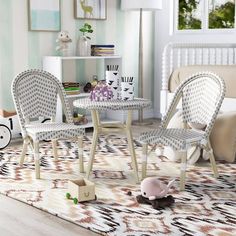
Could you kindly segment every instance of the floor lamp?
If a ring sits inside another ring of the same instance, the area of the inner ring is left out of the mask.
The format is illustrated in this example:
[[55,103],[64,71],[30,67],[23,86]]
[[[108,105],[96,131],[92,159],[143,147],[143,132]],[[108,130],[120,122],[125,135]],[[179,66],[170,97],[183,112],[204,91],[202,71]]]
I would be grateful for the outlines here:
[[[152,11],[160,9],[162,9],[162,0],[121,0],[121,9],[124,10],[130,10],[137,11],[137,9],[140,13],[140,16],[139,21],[140,19],[139,26],[139,59],[138,88],[138,97],[143,98],[143,36],[142,29],[143,11],[149,10],[147,11]],[[144,110],[140,109],[138,115],[138,123],[140,124],[144,124],[143,119],[143,111]]]

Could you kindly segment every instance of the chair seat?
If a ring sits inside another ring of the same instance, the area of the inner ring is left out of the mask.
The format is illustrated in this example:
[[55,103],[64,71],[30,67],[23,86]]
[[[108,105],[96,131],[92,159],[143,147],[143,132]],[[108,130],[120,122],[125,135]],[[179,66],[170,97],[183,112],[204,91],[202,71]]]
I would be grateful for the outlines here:
[[26,130],[28,135],[35,141],[46,140],[59,139],[64,138],[62,139],[77,137],[83,135],[84,135],[84,129],[80,127],[73,124],[63,123],[36,123],[38,124],[34,124],[26,125]]
[[203,138],[205,132],[202,131],[198,131],[190,129],[177,129],[173,128],[167,129],[161,128],[159,129],[158,129],[147,132],[142,133],[139,139],[141,142],[149,144],[161,144],[165,146],[169,146],[177,150],[177,149],[186,150],[187,146],[193,144],[200,143],[200,142]]

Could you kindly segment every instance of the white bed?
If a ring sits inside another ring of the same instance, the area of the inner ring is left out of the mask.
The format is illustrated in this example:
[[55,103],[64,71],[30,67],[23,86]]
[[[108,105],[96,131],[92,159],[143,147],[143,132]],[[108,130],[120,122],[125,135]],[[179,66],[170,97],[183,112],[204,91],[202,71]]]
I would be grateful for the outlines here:
[[[164,49],[163,55],[162,68],[162,74],[161,103],[161,111],[162,117],[165,113],[173,93],[174,89],[173,82],[177,86],[178,81],[175,79],[181,74],[192,74],[198,71],[211,71],[218,74],[225,79],[226,83],[226,97],[222,106],[221,111],[236,111],[236,44],[212,44],[208,43],[204,44],[192,43],[169,43]],[[187,68],[188,73],[184,72]]]

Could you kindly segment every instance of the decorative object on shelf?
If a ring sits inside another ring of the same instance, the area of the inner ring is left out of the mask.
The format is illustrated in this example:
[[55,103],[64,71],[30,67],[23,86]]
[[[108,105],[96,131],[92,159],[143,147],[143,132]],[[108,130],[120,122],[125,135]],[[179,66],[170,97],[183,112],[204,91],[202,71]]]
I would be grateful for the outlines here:
[[68,191],[66,194],[66,198],[69,199],[73,200],[74,204],[78,204],[80,202],[88,201],[92,200],[96,200],[95,189],[95,184],[90,181],[86,179],[80,179],[76,180],[70,181],[68,183]]
[[[162,9],[162,0],[121,0],[121,9],[126,10],[138,10],[140,13],[139,32],[139,69],[138,88],[138,97],[143,98],[143,33],[142,26],[143,10],[153,10]],[[139,124],[143,124],[143,111],[141,108],[139,111]]]
[[91,49],[90,42],[91,38],[86,34],[91,33],[93,33],[93,30],[91,25],[87,23],[85,23],[82,28],[78,29],[83,33],[83,35],[79,37],[79,38],[77,46],[77,52],[78,56],[90,56],[91,54]]
[[88,120],[85,115],[74,113],[73,116],[73,121],[75,125],[84,125],[88,123]]
[[113,100],[120,99],[120,79],[119,66],[117,65],[107,65],[106,72],[105,71],[106,80],[106,84],[110,86],[112,90],[113,94]]
[[90,82],[86,83],[86,84],[83,89],[85,93],[89,93],[90,92],[97,86],[99,82],[97,78],[97,76],[93,76],[93,78],[92,82]]
[[99,82],[97,86],[91,91],[90,96],[90,100],[93,101],[105,101],[110,100],[112,99],[114,95],[113,94],[112,88],[103,82]]
[[69,43],[73,42],[72,41],[70,37],[69,38],[69,34],[68,31],[62,31],[58,34],[58,38],[56,39],[56,43],[58,43],[58,47],[57,45],[56,50],[57,51],[61,52],[62,56],[68,56]]
[[45,0],[28,0],[28,15],[29,23],[28,21],[29,27],[28,25],[29,30],[34,31],[60,31],[61,29],[61,19],[60,4],[60,0],[49,0],[51,1]]
[[89,81],[88,84],[87,82],[83,89],[85,93],[87,93],[91,92],[93,88],[92,89],[92,85]]
[[74,17],[77,19],[88,19],[105,20],[106,18],[107,13],[106,10],[106,0],[74,0]]
[[91,55],[94,56],[110,56],[114,55],[115,47],[114,45],[91,45]]
[[134,88],[133,77],[121,77],[121,99],[124,100],[133,100],[134,98]]
[[62,83],[67,95],[75,95],[80,94],[80,84],[76,82],[64,82]]

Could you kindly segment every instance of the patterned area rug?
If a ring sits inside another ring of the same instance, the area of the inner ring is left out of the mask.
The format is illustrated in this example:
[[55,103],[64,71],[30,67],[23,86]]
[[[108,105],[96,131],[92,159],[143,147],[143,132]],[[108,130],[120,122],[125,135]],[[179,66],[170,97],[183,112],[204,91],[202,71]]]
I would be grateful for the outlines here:
[[[41,148],[42,157],[41,162],[41,180],[35,180],[34,165],[32,155],[29,150],[24,166],[20,168],[18,164],[21,148],[9,148],[0,152],[0,192],[10,197],[21,201],[79,225],[90,230],[103,235],[133,235],[137,236],[164,235],[236,235],[236,164],[218,163],[220,179],[213,178],[207,162],[202,166],[188,167],[186,192],[178,192],[179,181],[176,181],[171,193],[177,202],[170,208],[155,210],[149,205],[137,204],[135,196],[140,194],[139,186],[135,184],[135,179],[130,164],[130,157],[127,148],[127,139],[112,135],[100,137],[91,181],[96,183],[96,190],[97,200],[81,204],[74,205],[72,201],[66,199],[67,185],[68,179],[78,179],[78,161],[75,157],[77,149],[76,144],[64,141],[59,142],[59,161],[53,161],[50,143],[42,143]],[[155,158],[154,152],[149,160],[148,169],[148,175],[156,175],[165,182],[174,176],[179,176],[179,164],[170,162],[165,159]],[[85,137],[85,159],[88,160],[89,150],[91,143],[91,137]],[[141,146],[135,141],[137,155],[139,162],[141,155]],[[127,195],[128,190],[132,192],[131,196]]]

